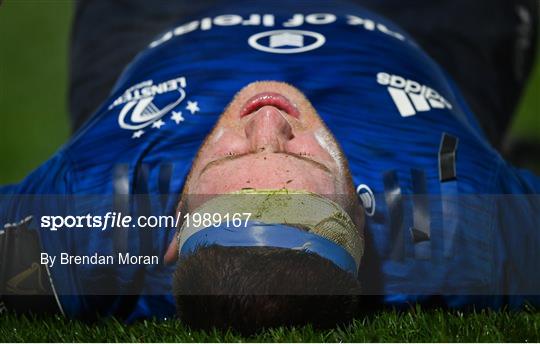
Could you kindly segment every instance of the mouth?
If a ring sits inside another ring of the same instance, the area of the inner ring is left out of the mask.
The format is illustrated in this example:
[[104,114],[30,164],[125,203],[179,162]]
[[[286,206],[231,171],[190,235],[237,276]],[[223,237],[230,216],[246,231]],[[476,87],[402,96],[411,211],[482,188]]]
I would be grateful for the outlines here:
[[265,106],[272,106],[280,110],[285,112],[289,115],[295,117],[299,119],[300,113],[296,107],[291,101],[284,96],[278,93],[272,92],[264,92],[256,95],[249,99],[245,104],[240,114],[241,118],[255,112],[261,108]]

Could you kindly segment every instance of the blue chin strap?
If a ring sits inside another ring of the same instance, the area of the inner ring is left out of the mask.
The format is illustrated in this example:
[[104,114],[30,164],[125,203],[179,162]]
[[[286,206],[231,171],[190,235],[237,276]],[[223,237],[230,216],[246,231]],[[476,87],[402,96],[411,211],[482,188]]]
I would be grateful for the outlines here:
[[356,264],[352,256],[341,246],[323,237],[294,227],[281,224],[267,224],[259,222],[249,222],[244,226],[236,228],[224,226],[208,227],[198,231],[190,236],[179,249],[179,253],[181,258],[188,256],[196,251],[200,247],[215,245],[230,247],[269,247],[284,248],[314,253],[331,261],[340,268],[356,277],[357,275],[357,269]]

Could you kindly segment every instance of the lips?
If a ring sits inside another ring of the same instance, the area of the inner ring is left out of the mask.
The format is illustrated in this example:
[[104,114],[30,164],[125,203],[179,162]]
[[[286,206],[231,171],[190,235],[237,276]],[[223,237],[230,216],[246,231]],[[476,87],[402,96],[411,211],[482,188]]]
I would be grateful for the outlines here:
[[264,92],[256,95],[249,99],[245,104],[240,114],[240,118],[246,116],[256,111],[265,106],[271,106],[275,107],[284,112],[294,117],[299,118],[300,114],[297,108],[284,96],[278,93],[272,92]]

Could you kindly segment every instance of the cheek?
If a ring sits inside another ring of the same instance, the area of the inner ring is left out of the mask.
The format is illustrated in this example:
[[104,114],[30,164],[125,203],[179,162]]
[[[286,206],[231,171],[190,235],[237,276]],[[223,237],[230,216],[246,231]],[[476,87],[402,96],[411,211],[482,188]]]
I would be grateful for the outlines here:
[[327,162],[329,167],[335,167],[335,161],[330,153],[327,148],[322,146],[313,133],[309,133],[301,134],[296,136],[293,140],[289,141],[287,145],[287,151],[298,154],[306,153],[308,155],[319,158],[318,160],[322,161]]
[[208,140],[204,147],[200,152],[197,159],[196,164],[202,164],[204,165],[209,161],[229,155],[230,153],[237,154],[247,153],[249,146],[246,142],[245,138],[238,134],[234,130],[219,128]]

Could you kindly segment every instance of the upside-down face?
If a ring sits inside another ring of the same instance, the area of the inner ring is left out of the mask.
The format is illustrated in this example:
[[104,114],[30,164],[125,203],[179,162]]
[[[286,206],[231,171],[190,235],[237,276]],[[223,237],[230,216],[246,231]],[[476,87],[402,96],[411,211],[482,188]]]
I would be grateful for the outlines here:
[[193,164],[185,185],[179,207],[185,211],[193,211],[205,200],[214,195],[221,195],[249,188],[255,189],[276,190],[282,189],[308,191],[328,198],[339,204],[350,216],[360,231],[363,227],[363,213],[354,189],[346,158],[334,137],[305,96],[297,89],[285,83],[272,81],[250,83],[236,94],[201,147]]

